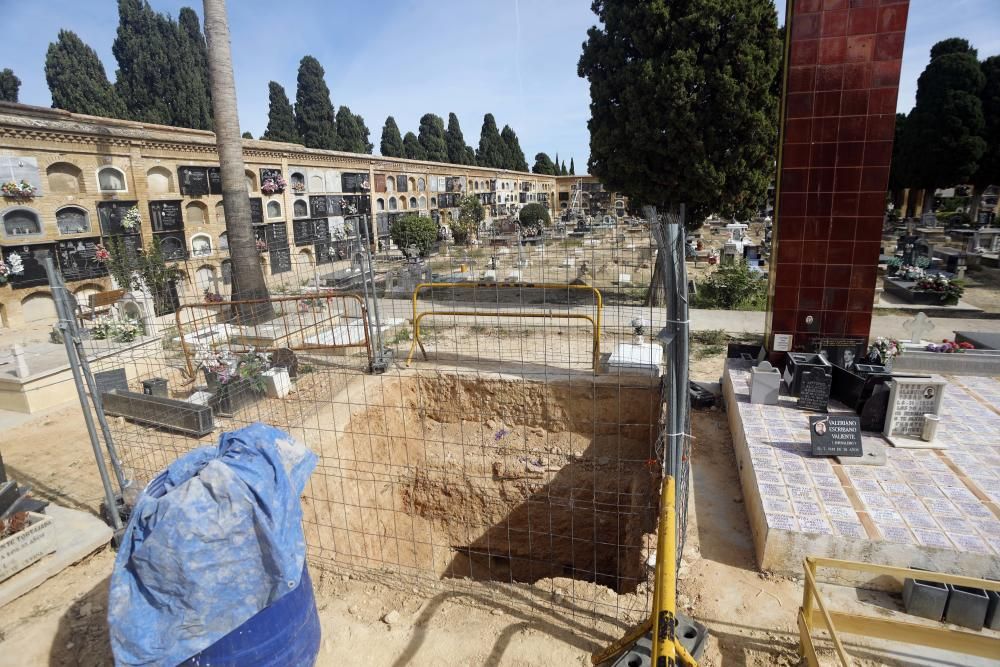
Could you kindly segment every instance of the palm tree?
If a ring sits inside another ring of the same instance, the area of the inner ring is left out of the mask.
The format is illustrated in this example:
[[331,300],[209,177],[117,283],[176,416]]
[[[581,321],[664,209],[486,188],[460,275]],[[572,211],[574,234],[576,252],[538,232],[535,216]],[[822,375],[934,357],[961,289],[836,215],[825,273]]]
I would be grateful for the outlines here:
[[241,133],[238,113],[225,0],[203,0],[204,20],[216,139],[220,161],[224,211],[232,265],[232,300],[265,299],[263,303],[238,305],[235,312],[242,324],[255,324],[273,318],[273,311],[261,264],[251,223],[251,213],[248,192],[246,186]]

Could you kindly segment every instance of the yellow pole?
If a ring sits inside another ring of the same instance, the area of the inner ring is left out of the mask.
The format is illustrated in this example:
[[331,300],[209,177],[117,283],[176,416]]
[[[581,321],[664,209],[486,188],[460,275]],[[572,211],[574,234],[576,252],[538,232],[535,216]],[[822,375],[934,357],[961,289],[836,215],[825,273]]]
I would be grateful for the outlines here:
[[661,492],[661,508],[658,530],[655,576],[656,584],[653,605],[652,667],[665,667],[676,664],[677,655],[675,638],[676,622],[676,568],[675,481],[673,477],[668,475],[664,480]]

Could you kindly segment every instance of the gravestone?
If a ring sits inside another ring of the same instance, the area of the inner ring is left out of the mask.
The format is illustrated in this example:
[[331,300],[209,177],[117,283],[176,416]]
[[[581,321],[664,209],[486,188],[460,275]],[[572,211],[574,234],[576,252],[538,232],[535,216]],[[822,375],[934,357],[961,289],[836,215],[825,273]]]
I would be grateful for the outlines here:
[[909,341],[913,343],[921,343],[925,337],[935,326],[927,315],[921,311],[913,318],[903,323],[904,329],[909,332]]
[[767,361],[762,361],[755,366],[751,368],[751,404],[777,405],[779,401],[781,378],[780,372]]
[[221,195],[223,191],[222,186],[221,171],[221,167],[209,167],[208,169],[209,193],[213,195]]
[[291,271],[292,270],[291,251],[287,246],[284,247],[270,247],[269,254],[271,274],[274,275]]
[[823,412],[827,412],[830,395],[832,380],[831,376],[823,368],[810,367],[802,369],[798,376],[798,394],[799,398],[797,406],[804,409]]
[[866,340],[861,338],[821,338],[814,343],[816,351],[824,356],[832,365],[850,369],[858,361],[863,360],[866,347]]
[[893,446],[903,448],[947,448],[937,439],[927,442],[922,439],[925,413],[940,416],[944,389],[947,382],[939,376],[932,376],[928,378],[895,378],[888,382],[889,388],[888,406],[883,430],[883,434]]
[[294,379],[298,377],[299,366],[295,352],[288,348],[279,348],[272,353],[271,358],[271,363],[272,367],[281,367],[287,369],[290,377]]
[[274,180],[282,177],[282,169],[266,168],[261,168],[259,171],[261,184],[270,179]]
[[263,200],[259,197],[250,197],[251,223],[263,223],[264,219],[263,206]]
[[810,428],[810,437],[813,456],[836,456],[859,457],[863,455],[863,451],[860,427],[860,418],[856,415],[837,415],[815,416],[809,418]]
[[180,200],[172,201],[149,201],[150,223],[153,232],[175,231],[183,229],[183,224],[181,204]]
[[308,197],[310,214],[313,218],[330,216],[328,210],[328,199],[326,195],[312,195]]
[[906,234],[898,237],[896,250],[902,252],[901,260],[903,265],[910,266],[914,266],[916,261],[915,254],[915,245],[920,237],[910,234]]
[[100,239],[89,238],[83,239],[57,242],[56,249],[58,264],[65,280],[70,281],[101,277],[107,275],[108,270],[106,265],[96,259],[96,246]]
[[103,394],[117,389],[124,392],[128,390],[128,382],[125,368],[119,368],[106,371],[100,371],[93,374],[98,395],[103,395]]
[[797,396],[800,391],[800,381],[802,373],[808,369],[818,369],[828,375],[832,374],[832,368],[828,360],[821,355],[813,353],[807,353],[787,352],[786,357],[786,364],[783,376],[791,396]]
[[197,437],[206,435],[214,430],[214,422],[211,408],[173,399],[116,389],[102,395],[104,414],[112,416],[120,416],[137,423],[178,432]]
[[23,271],[19,274],[9,274],[7,283],[14,289],[44,285],[48,283],[45,267],[45,257],[50,256],[55,257],[55,244],[34,244],[14,247],[5,246],[2,253],[6,258],[13,254],[19,255],[23,266]]
[[138,235],[141,224],[131,229],[127,229],[121,225],[121,220],[125,213],[137,205],[138,201],[106,201],[97,203],[98,215],[103,236],[120,235]]

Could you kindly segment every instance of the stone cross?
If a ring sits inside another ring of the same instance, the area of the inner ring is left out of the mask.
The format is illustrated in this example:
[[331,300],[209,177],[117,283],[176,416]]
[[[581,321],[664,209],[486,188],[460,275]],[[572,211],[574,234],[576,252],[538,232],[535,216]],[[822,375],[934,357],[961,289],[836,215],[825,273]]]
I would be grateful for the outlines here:
[[919,343],[923,340],[925,335],[935,326],[922,310],[913,319],[905,321],[903,325],[910,335],[910,342]]

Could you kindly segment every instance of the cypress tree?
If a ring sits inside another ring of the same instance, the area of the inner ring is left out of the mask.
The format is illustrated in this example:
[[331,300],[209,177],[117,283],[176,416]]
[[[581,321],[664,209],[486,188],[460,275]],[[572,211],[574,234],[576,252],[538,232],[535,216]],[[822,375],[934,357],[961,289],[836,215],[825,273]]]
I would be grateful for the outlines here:
[[51,93],[53,107],[76,113],[113,118],[127,118],[126,109],[107,77],[103,66],[96,52],[86,44],[72,31],[60,30],[56,42],[50,44],[46,55],[45,70],[46,80]]
[[176,92],[172,87],[173,75],[171,61],[171,51],[177,48],[176,30],[166,18],[154,12],[145,0],[119,0],[119,25],[112,49],[118,63],[115,88],[131,119],[150,123],[171,124],[173,120],[172,101]]
[[355,123],[359,129],[363,141],[361,145],[364,149],[362,152],[369,155],[373,153],[374,146],[370,140],[370,131],[363,118],[360,114],[354,114]]
[[426,160],[438,162],[449,162],[448,148],[445,138],[444,122],[438,115],[428,113],[421,116],[418,132],[418,140],[423,148]]
[[987,148],[982,136],[985,124],[980,94],[986,82],[974,49],[964,40],[953,38],[935,44],[930,53],[934,56],[918,79],[915,106],[908,116],[902,138],[901,157],[912,185],[929,190],[966,182],[977,172],[979,160]]
[[575,167],[573,158],[571,156],[571,159],[569,169],[569,175],[575,175]]
[[468,157],[466,149],[467,147],[459,122],[455,113],[449,113],[447,128],[445,132],[445,140],[447,147],[448,162],[461,165],[472,164],[467,161]]
[[589,173],[599,177],[609,190],[627,193],[635,203],[653,204],[668,212],[684,201],[693,225],[698,225],[712,209],[726,216],[748,217],[763,202],[774,171],[774,148],[777,137],[778,101],[774,93],[776,72],[781,58],[776,11],[772,0],[674,0],[670,2],[638,3],[631,0],[605,0],[594,4],[599,24],[589,29],[577,73],[589,81],[591,100]]
[[171,60],[172,68],[174,97],[172,105],[173,116],[171,123],[176,126],[208,130],[212,130],[212,105],[207,62],[207,48],[197,14],[190,7],[182,7],[175,27],[177,47]]
[[346,106],[340,106],[336,116],[336,125],[339,149],[348,152],[363,154],[371,152],[372,145],[368,141],[369,133],[362,118],[354,113]]
[[565,161],[563,161],[561,165],[560,174],[560,175],[564,176],[568,176],[568,172],[567,167]]
[[297,80],[297,91],[295,111],[296,127],[305,147],[337,150],[339,146],[334,110],[330,97],[330,91],[324,80],[324,69],[313,56],[304,56],[300,63]]
[[19,90],[21,83],[20,79],[14,74],[13,70],[9,68],[5,68],[0,73],[0,101],[18,102]]
[[558,176],[560,175],[560,162],[558,152],[555,153],[554,168],[553,175]]
[[532,173],[547,175],[554,175],[555,169],[551,159],[545,152],[536,154],[535,158],[535,162],[532,168]]
[[477,163],[476,154],[474,149],[470,146],[466,145],[464,150],[465,156],[465,161],[461,164],[472,165],[476,165]]
[[478,149],[476,153],[476,161],[479,166],[500,169],[505,168],[505,156],[503,144],[493,114],[487,113],[484,117]]
[[504,145],[504,151],[506,155],[506,168],[511,170],[528,172],[528,166],[522,149],[521,149],[517,135],[509,125],[505,125],[501,133],[501,138]]
[[380,149],[381,155],[385,157],[405,157],[403,141],[397,124],[392,116],[388,116],[383,127],[381,138]]
[[971,214],[975,220],[979,207],[983,190],[990,185],[1000,184],[1000,56],[992,56],[979,63],[984,77],[984,84],[980,97],[985,124],[982,135],[985,141],[986,148],[978,163],[978,168],[972,179],[975,189]]
[[420,160],[427,160],[426,152],[416,136],[413,132],[407,132],[403,139],[404,152],[404,156],[409,159]]
[[267,140],[296,143],[301,143],[301,139],[298,133],[295,123],[294,111],[283,87],[275,81],[270,81],[268,85],[269,91],[269,107],[267,128],[262,138]]

